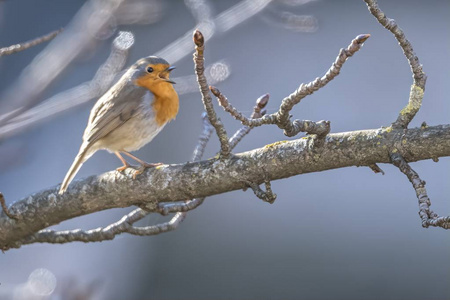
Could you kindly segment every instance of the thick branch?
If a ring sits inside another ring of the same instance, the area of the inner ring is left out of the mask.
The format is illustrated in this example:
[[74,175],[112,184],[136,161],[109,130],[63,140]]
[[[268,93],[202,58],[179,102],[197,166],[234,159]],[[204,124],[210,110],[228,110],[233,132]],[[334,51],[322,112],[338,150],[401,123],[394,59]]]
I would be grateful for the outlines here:
[[18,217],[18,221],[8,218],[3,212],[0,216],[0,247],[4,249],[21,246],[14,243],[33,234],[40,230],[68,219],[106,209],[136,205],[145,205],[148,210],[158,211],[158,204],[162,202],[174,202],[214,195],[245,188],[247,184],[243,180],[259,184],[263,183],[268,176],[272,181],[300,174],[353,166],[369,166],[375,163],[391,163],[390,153],[395,149],[409,162],[446,156],[450,156],[450,124],[424,128],[417,128],[406,130],[389,128],[330,134],[325,137],[323,144],[319,147],[315,146],[316,137],[309,137],[296,140],[279,142],[254,150],[238,154],[224,160],[214,159],[149,169],[133,181],[131,170],[124,174],[113,171],[97,176],[92,176],[73,183],[65,194],[58,196],[58,186],[33,194],[13,204],[8,210]]

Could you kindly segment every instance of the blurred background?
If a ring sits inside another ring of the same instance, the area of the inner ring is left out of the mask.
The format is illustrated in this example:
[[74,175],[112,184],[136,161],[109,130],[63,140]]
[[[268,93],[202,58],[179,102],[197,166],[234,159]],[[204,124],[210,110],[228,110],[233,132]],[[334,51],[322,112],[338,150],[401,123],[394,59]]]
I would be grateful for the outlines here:
[[[122,69],[142,57],[157,54],[178,67],[173,73],[181,99],[180,114],[151,143],[135,154],[149,162],[182,163],[190,160],[201,129],[202,102],[193,76],[191,33],[198,26],[208,39],[205,53],[209,79],[226,95],[233,105],[249,115],[257,97],[270,92],[269,112],[276,111],[281,100],[304,82],[310,81],[326,72],[342,47],[346,47],[357,34],[368,33],[372,35],[361,50],[345,64],[339,76],[324,88],[303,100],[292,112],[295,118],[331,121],[332,133],[388,126],[407,102],[412,79],[408,64],[393,36],[378,24],[363,1],[303,0],[212,1],[202,0],[170,1],[100,1],[18,0],[0,2],[0,48],[42,36],[61,27],[66,28],[55,40],[0,59],[0,113],[14,112],[8,124],[0,126],[0,189],[9,204],[34,192],[60,183],[77,153],[90,110],[97,99],[115,80]],[[249,192],[238,191],[208,198],[201,207],[191,212],[176,231],[152,237],[118,236],[112,241],[91,244],[73,243],[62,245],[34,244],[11,250],[0,256],[0,299],[450,299],[450,234],[441,228],[421,228],[415,193],[406,177],[391,165],[379,165],[387,174],[375,174],[368,168],[349,168],[299,176],[273,182],[272,188],[279,195],[273,206],[263,202]],[[388,16],[396,20],[411,42],[428,76],[423,106],[410,126],[417,127],[425,120],[429,125],[449,124],[450,35],[449,1],[380,0],[379,5]],[[450,215],[449,158],[441,158],[439,162],[423,161],[411,165],[426,182],[433,210],[442,215]],[[107,211],[71,220],[53,227],[57,229],[89,229],[111,224],[133,208]],[[253,130],[236,148],[237,153],[287,139],[277,127],[261,127]],[[81,169],[76,178],[109,171],[121,165],[116,156],[99,151]],[[230,135],[241,126],[218,107],[218,112]],[[213,134],[204,158],[214,156],[220,145]],[[166,219],[155,213],[139,223],[146,226]]]

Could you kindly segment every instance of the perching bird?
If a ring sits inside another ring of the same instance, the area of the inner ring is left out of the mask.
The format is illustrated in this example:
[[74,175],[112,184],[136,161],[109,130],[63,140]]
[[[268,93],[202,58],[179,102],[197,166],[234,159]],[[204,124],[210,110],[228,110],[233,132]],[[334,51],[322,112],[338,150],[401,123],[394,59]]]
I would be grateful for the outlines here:
[[123,171],[129,166],[128,162],[119,153],[125,154],[140,163],[141,167],[136,174],[141,173],[145,168],[160,165],[147,163],[128,153],[139,149],[151,141],[162,129],[168,122],[176,117],[179,107],[179,98],[173,87],[174,82],[169,79],[169,74],[174,68],[164,59],[154,56],[150,56],[139,60],[127,70],[120,80],[105,93],[96,103],[91,111],[88,123],[83,136],[83,141],[78,154],[63,181],[59,193],[63,194],[83,163],[94,154],[97,150],[104,149],[116,154],[124,165],[116,170]]

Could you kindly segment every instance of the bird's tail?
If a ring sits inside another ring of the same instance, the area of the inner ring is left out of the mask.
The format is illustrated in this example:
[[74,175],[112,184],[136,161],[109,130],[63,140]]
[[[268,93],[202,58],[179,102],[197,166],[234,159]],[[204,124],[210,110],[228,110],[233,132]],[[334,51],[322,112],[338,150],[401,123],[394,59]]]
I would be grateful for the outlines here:
[[91,148],[89,144],[83,144],[80,148],[79,152],[71,166],[64,179],[61,185],[59,192],[59,194],[63,194],[66,190],[68,186],[75,176],[83,164],[95,151],[89,151]]

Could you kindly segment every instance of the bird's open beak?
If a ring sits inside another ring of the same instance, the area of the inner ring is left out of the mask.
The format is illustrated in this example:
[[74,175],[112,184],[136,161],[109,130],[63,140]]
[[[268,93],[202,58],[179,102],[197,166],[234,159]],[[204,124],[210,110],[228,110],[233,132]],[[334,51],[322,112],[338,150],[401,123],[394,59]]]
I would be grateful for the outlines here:
[[[163,73],[169,73],[176,68],[175,66],[171,66],[169,67],[165,70],[164,71]],[[169,79],[162,76],[160,76],[163,80],[167,82],[172,84],[176,84],[177,83]]]

